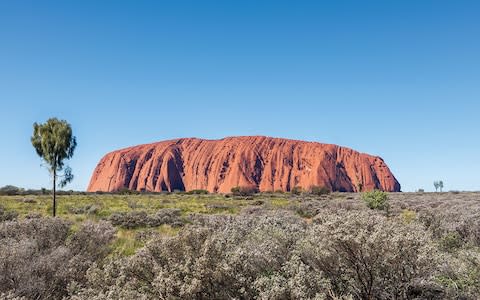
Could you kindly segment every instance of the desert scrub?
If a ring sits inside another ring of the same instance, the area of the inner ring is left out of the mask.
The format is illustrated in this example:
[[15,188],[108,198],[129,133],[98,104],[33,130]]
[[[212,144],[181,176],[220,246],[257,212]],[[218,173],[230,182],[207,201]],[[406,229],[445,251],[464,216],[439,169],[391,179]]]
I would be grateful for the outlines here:
[[233,187],[231,190],[232,195],[237,196],[252,196],[259,192],[258,188],[254,187],[246,186],[235,186],[237,187]]
[[[299,196],[284,194],[256,194],[253,201],[220,195],[190,195],[182,194],[100,195],[67,195],[59,197],[59,219],[42,218],[40,214],[47,214],[46,205],[51,202],[49,196],[31,196],[36,202],[22,200],[23,196],[0,196],[0,201],[7,211],[19,211],[17,220],[1,222],[0,239],[0,300],[24,295],[28,299],[153,299],[170,298],[205,299],[209,298],[264,299],[339,299],[343,296],[360,299],[477,299],[480,292],[480,193],[396,193],[388,194],[391,210],[389,218],[381,211],[369,209],[360,199],[362,194],[333,193],[325,199],[305,193]],[[118,225],[117,233],[110,242],[101,241],[105,226],[90,221],[133,211],[128,205],[128,198],[135,198],[143,208],[135,210],[141,226],[128,229]],[[182,214],[175,213],[185,224],[182,228],[166,224],[151,228],[146,220],[165,208],[180,209]],[[100,226],[98,231],[89,230],[75,245],[69,241],[88,223]],[[87,206],[96,204],[102,207],[96,216],[87,213]],[[315,217],[306,220],[298,215],[297,206]],[[72,255],[73,248],[80,248],[85,244],[90,246],[80,254]],[[105,250],[89,259],[89,255],[98,245]],[[232,207],[239,212],[236,216],[227,213],[223,205]],[[254,206],[254,201],[263,201],[263,205]]]
[[314,195],[320,196],[323,195],[328,195],[331,191],[327,187],[321,186],[311,186],[309,192]]
[[389,207],[388,198],[388,194],[385,192],[378,190],[373,190],[375,191],[366,192],[362,194],[362,199],[370,209],[383,210],[387,211],[388,212]]
[[320,225],[311,227],[301,247],[300,255],[304,261],[315,270],[325,272],[325,276],[329,279],[335,292],[341,294],[347,293],[353,295],[355,299],[408,299],[409,290],[415,285],[416,280],[422,278],[427,280],[433,266],[437,264],[434,258],[436,252],[429,233],[424,230],[422,226],[415,224],[404,225],[381,215],[373,214],[367,211],[356,211],[322,215],[323,219],[317,219]]
[[228,204],[220,203],[207,203],[209,204],[205,204],[205,207],[209,213],[223,213],[221,212],[235,213],[236,211],[234,206]]
[[186,227],[173,237],[160,237],[152,241],[133,255],[119,260],[113,260],[102,268],[97,267],[91,271],[89,289],[85,289],[76,295],[82,299],[93,297],[100,299],[108,294],[115,298],[120,298],[124,295],[130,295],[135,298],[158,299],[182,298],[187,299],[210,299],[253,298],[257,293],[253,285],[256,277],[269,271],[279,269],[287,259],[291,248],[297,238],[297,232],[304,230],[304,223],[290,214],[282,215],[266,215],[262,218],[225,216],[202,216],[201,224]]
[[290,192],[293,195],[301,195],[303,192],[303,188],[299,186],[296,186],[292,188]]
[[164,224],[168,224],[174,227],[178,227],[183,225],[183,222],[181,218],[181,209],[162,209],[153,214],[149,214],[144,211],[136,211],[124,213],[115,213],[110,216],[109,220],[113,225],[118,226],[129,229],[143,227],[156,227]]
[[474,250],[459,249],[453,253],[444,253],[442,259],[445,263],[441,265],[441,272],[435,277],[436,281],[444,287],[447,299],[478,299],[478,295],[480,295],[480,253],[478,249]]
[[102,208],[101,206],[94,204],[84,205],[86,206],[77,207],[73,206],[67,207],[68,212],[72,214],[82,214],[93,215],[97,215]]
[[292,208],[300,217],[305,218],[311,218],[317,215],[321,210],[323,208],[321,204],[318,200],[313,200],[315,201],[303,201],[297,204],[291,206],[291,210]]
[[184,227],[177,235],[169,237],[156,237],[133,255],[110,261],[103,266],[94,266],[89,273],[87,288],[80,290],[74,295],[74,299],[101,299],[107,295],[117,299],[127,295],[134,298],[153,299],[185,298],[192,299],[298,299],[331,298],[335,295],[351,295],[352,299],[410,299],[419,295],[413,293],[418,287],[419,282],[430,284],[433,270],[437,269],[436,252],[430,235],[420,224],[401,224],[395,219],[365,211],[333,213],[329,211],[322,214],[321,222],[314,222],[311,226],[288,211],[266,211],[260,218],[256,215],[222,216],[198,215],[191,225]]
[[410,210],[406,209],[404,209],[401,214],[401,217],[402,221],[408,224],[412,222],[416,219],[416,215],[415,211]]
[[450,232],[446,234],[440,239],[440,246],[441,250],[448,252],[454,252],[462,247],[464,243],[461,238],[459,234],[456,232]]
[[67,286],[74,282],[81,284],[85,283],[85,276],[88,269],[94,262],[101,261],[110,251],[109,247],[114,235],[114,228],[106,222],[97,223],[85,222],[72,233],[70,222],[57,218],[36,218],[0,223],[0,274],[0,298],[5,299],[7,294],[10,298],[41,299],[63,299],[67,294]]
[[143,235],[141,230],[130,229],[126,229],[120,228],[117,232],[114,241],[112,245],[112,251],[111,255],[115,257],[119,257],[133,255],[138,249],[144,246],[146,241],[142,236]]
[[200,194],[206,195],[210,193],[206,190],[202,189],[193,189],[195,190],[191,190],[184,193],[187,194],[193,194],[202,195]]
[[290,205],[291,201],[286,198],[272,198],[266,203],[268,203],[270,207],[278,209],[285,208],[289,205]]
[[469,202],[467,205],[454,205],[450,203],[450,205],[443,206],[443,205],[433,208],[426,208],[418,213],[419,215],[419,221],[423,223],[433,234],[435,238],[439,240],[451,241],[454,235],[456,240],[461,241],[462,247],[480,247],[480,208],[472,206]]
[[18,217],[18,213],[16,211],[12,210],[5,210],[5,209],[1,204],[0,206],[0,222],[5,221],[9,221],[14,220]]

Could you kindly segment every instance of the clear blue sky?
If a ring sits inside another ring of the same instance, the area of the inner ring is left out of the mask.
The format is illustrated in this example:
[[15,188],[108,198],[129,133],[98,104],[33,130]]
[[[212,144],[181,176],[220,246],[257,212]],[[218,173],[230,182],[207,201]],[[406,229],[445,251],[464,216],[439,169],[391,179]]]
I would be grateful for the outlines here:
[[8,184],[31,188],[50,187],[50,179],[30,143],[33,122],[43,122],[51,116],[69,120],[78,139],[78,147],[71,163],[76,179],[66,189],[85,190],[97,161],[107,152],[127,146],[179,137],[219,138],[236,135],[266,135],[338,144],[383,157],[407,192],[422,188],[433,190],[433,180],[444,179],[446,190],[480,190],[480,1],[474,1],[229,1],[0,1],[0,155],[3,161],[0,176],[0,186]]

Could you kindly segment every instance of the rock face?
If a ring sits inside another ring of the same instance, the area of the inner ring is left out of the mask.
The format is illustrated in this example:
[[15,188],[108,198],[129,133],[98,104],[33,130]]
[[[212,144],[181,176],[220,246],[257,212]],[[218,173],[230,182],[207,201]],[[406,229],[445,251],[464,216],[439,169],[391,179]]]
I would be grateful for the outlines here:
[[88,188],[89,192],[102,191],[114,191],[124,188],[141,191],[166,191],[203,189],[212,192],[228,193],[234,186],[255,187],[262,191],[289,191],[296,186],[306,189],[312,186],[324,186],[333,191],[358,191],[360,183],[364,190],[377,189],[396,192],[400,191],[400,185],[381,158],[357,152],[351,149],[334,145],[258,136],[250,137],[231,137],[218,140],[206,140],[194,138],[177,139],[136,146],[108,153],[101,160],[94,171]]

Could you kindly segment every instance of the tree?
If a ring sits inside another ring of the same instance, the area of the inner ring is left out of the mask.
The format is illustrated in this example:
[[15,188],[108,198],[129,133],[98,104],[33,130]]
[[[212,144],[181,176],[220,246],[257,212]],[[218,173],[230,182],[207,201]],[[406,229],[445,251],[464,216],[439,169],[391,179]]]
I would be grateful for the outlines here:
[[23,190],[25,189],[21,188],[11,185],[7,185],[1,188],[0,189],[0,195],[18,195],[25,191]]
[[64,160],[72,157],[77,144],[76,139],[72,134],[71,125],[64,120],[60,120],[56,118],[50,118],[46,123],[42,124],[34,123],[33,126],[34,131],[31,140],[33,146],[38,154],[44,161],[48,165],[48,169],[53,179],[53,215],[55,218],[56,212],[56,194],[57,178],[62,177],[63,179],[58,183],[59,187],[64,187],[65,185],[73,180],[73,175],[70,167],[64,165]]
[[437,193],[439,186],[440,188],[440,184],[439,181],[434,181],[434,186]]
[[438,180],[440,181],[434,181],[434,185],[436,192],[437,192],[439,188],[441,193],[443,190],[444,184],[442,180]]

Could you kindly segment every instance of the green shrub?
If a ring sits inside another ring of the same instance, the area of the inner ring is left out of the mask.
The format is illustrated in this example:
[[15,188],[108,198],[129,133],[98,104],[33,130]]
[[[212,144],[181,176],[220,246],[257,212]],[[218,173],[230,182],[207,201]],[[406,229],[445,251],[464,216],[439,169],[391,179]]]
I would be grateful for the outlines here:
[[202,189],[196,189],[186,192],[186,194],[198,194],[196,195],[204,194],[208,194],[210,193],[206,190]]
[[330,191],[327,187],[323,186],[311,186],[310,189],[310,193],[314,195],[325,195],[330,193]]
[[257,193],[259,192],[258,188],[249,186],[236,186],[231,189],[232,194],[235,196],[252,196]]
[[303,191],[302,187],[298,186],[296,186],[291,189],[291,193],[295,195],[300,195]]
[[126,195],[132,195],[139,194],[139,192],[135,190],[131,190],[125,187],[123,188],[122,188],[116,192],[117,194]]
[[300,217],[305,218],[311,218],[315,216],[320,212],[322,208],[319,201],[315,200],[316,201],[308,201],[302,202],[297,205],[294,206],[294,210]]
[[460,235],[456,232],[450,232],[441,238],[440,243],[440,248],[443,250],[447,252],[453,252],[458,249],[462,247],[463,243],[463,242]]
[[373,190],[375,191],[366,192],[362,194],[362,199],[370,209],[383,210],[389,211],[388,210],[389,206],[388,199],[388,194],[385,192],[378,190]]

